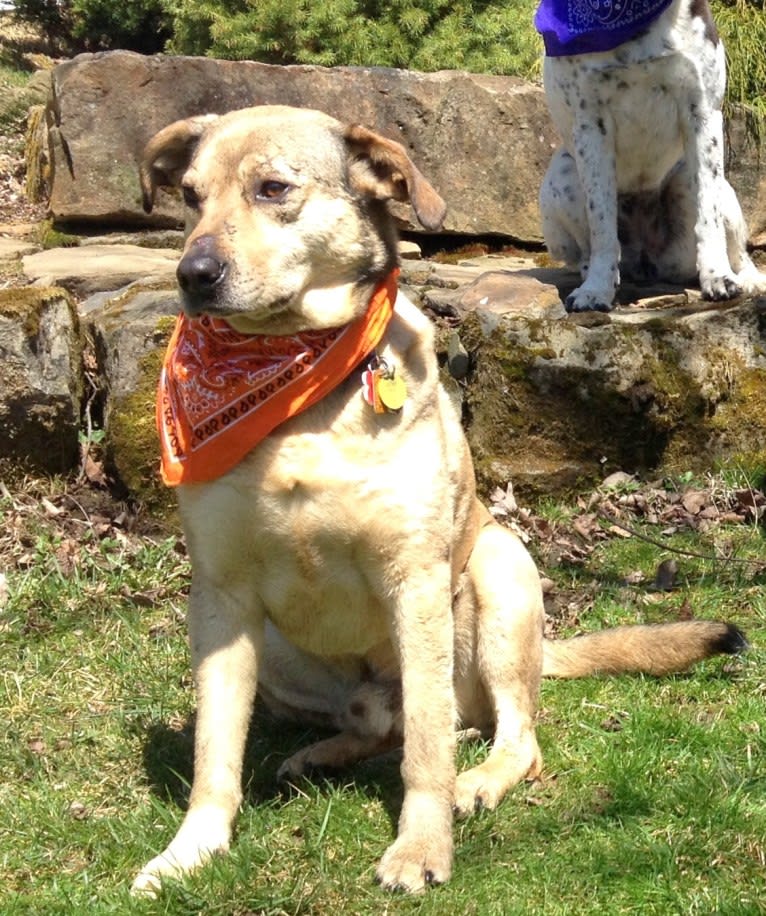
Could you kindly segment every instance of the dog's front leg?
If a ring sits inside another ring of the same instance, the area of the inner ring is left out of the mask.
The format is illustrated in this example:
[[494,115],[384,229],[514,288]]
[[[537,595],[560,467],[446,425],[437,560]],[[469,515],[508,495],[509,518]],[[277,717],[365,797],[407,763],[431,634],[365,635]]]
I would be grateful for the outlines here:
[[[617,231],[617,179],[615,157],[614,128],[606,106],[597,106],[578,113],[572,131],[572,154],[574,158],[587,205],[586,213],[590,237],[590,259],[584,283],[567,297],[565,305],[568,312],[592,311],[610,311],[613,307],[614,299],[619,282],[620,249]],[[594,90],[588,97],[598,99],[598,92]]]
[[394,626],[401,664],[403,700],[404,757],[402,765],[404,796],[396,841],[389,847],[379,863],[376,876],[382,885],[391,890],[422,891],[426,885],[442,883],[450,877],[452,862],[452,810],[455,781],[455,705],[453,681],[453,631],[451,615],[450,572],[447,564],[436,570],[425,563],[417,581],[412,577],[402,586],[395,613]]
[[695,232],[697,245],[697,266],[703,298],[715,301],[728,300],[741,294],[742,290],[729,261],[725,222],[723,210],[726,200],[724,192],[723,116],[720,109],[712,105],[705,88],[705,76],[709,68],[702,64],[701,71],[698,62],[683,58],[681,72],[685,101],[681,117],[687,167],[684,171],[691,185],[690,194],[696,202]]
[[144,867],[133,883],[133,893],[156,894],[164,877],[178,878],[200,866],[214,854],[228,850],[233,822],[242,798],[241,777],[244,749],[256,688],[258,654],[262,640],[262,623],[252,607],[248,588],[239,595],[236,589],[215,587],[193,579],[189,603],[188,623],[193,667],[197,692],[194,776],[188,811],[178,832],[167,848]]
[[742,294],[742,289],[729,261],[726,231],[722,208],[723,200],[723,138],[722,115],[720,111],[710,111],[707,116],[700,119],[698,135],[691,144],[696,161],[696,168],[689,169],[692,175],[696,175],[698,208],[696,228],[699,280],[703,298],[715,301],[727,300]]

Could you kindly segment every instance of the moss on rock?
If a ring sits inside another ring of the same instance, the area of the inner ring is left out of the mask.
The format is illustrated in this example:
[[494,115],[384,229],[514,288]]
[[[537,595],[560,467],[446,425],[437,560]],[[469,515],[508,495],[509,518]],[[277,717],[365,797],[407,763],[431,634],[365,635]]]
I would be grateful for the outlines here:
[[485,493],[510,479],[520,491],[533,495],[555,493],[592,483],[613,470],[652,474],[691,469],[696,471],[746,455],[749,463],[766,450],[766,363],[754,344],[761,308],[744,303],[739,312],[722,310],[706,317],[707,324],[689,325],[688,313],[648,315],[645,320],[608,320],[590,324],[558,318],[504,316],[491,330],[478,314],[469,314],[460,328],[461,339],[471,355],[474,369],[464,386],[464,411],[480,489]]
[[164,343],[144,357],[139,364],[139,383],[130,393],[115,398],[110,408],[106,444],[106,455],[108,467],[130,493],[154,513],[166,516],[175,512],[175,497],[169,489],[163,485],[159,475],[159,442],[155,420],[155,400],[157,385],[166,344],[171,333],[167,330]]

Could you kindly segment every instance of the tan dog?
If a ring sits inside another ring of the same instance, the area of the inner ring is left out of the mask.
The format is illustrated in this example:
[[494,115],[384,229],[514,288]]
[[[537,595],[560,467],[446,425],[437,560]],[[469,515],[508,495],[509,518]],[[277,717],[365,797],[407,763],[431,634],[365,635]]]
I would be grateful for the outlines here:
[[[518,539],[492,519],[475,495],[472,465],[457,413],[439,383],[431,324],[401,293],[377,354],[405,378],[408,394],[401,410],[376,413],[362,396],[358,370],[314,406],[281,425],[232,470],[212,482],[181,485],[178,495],[193,568],[188,619],[198,698],[194,781],[188,812],[174,841],[135,878],[134,890],[153,893],[165,875],[183,875],[227,847],[240,800],[244,742],[257,688],[272,709],[295,718],[336,725],[340,734],[297,753],[282,766],[282,776],[295,777],[311,767],[348,764],[404,743],[404,797],[397,838],[382,857],[376,875],[386,888],[414,891],[449,879],[452,860],[452,815],[495,806],[514,783],[540,773],[541,759],[533,727],[541,675],[565,676],[633,670],[662,674],[679,670],[713,653],[737,651],[746,644],[736,627],[711,621],[613,630],[556,643],[544,641],[541,588],[534,563]],[[238,330],[273,335],[343,325],[363,314],[373,289],[397,262],[395,235],[386,200],[409,200],[420,222],[435,230],[444,217],[444,205],[399,144],[309,110],[263,107],[174,123],[148,143],[141,175],[149,208],[158,184],[181,184],[195,218],[178,271],[185,312],[223,316]],[[454,749],[456,724],[494,731],[494,746],[485,762],[455,777]]]

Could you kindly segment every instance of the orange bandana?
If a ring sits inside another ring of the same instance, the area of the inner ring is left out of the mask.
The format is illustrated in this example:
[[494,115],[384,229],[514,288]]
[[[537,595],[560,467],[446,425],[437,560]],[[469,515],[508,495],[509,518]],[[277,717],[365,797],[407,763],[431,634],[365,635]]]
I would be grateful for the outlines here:
[[171,487],[182,483],[210,481],[228,472],[267,435],[283,422],[308,408],[340,384],[379,343],[392,315],[396,297],[398,269],[377,286],[365,315],[351,324],[328,330],[301,332],[291,336],[248,335],[235,331],[225,320],[204,316],[190,320],[184,313],[179,316],[164,359],[156,401],[156,416],[161,448],[161,470],[163,482]]

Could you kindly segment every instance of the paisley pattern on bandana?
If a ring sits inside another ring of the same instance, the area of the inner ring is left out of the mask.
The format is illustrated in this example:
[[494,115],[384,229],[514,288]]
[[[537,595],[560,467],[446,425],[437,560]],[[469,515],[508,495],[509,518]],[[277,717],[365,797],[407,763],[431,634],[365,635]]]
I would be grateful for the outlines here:
[[335,329],[302,332],[288,337],[238,333],[225,320],[204,316],[192,319],[180,314],[165,356],[157,394],[156,419],[160,439],[162,479],[168,485],[213,480],[230,470],[259,442],[285,420],[305,410],[338,385],[378,345],[392,315],[397,289],[397,270],[377,288],[363,317],[354,323]]
[[608,51],[634,38],[647,29],[656,18],[669,7],[673,0],[541,0],[535,15],[535,26],[544,38],[547,56],[561,56]]

